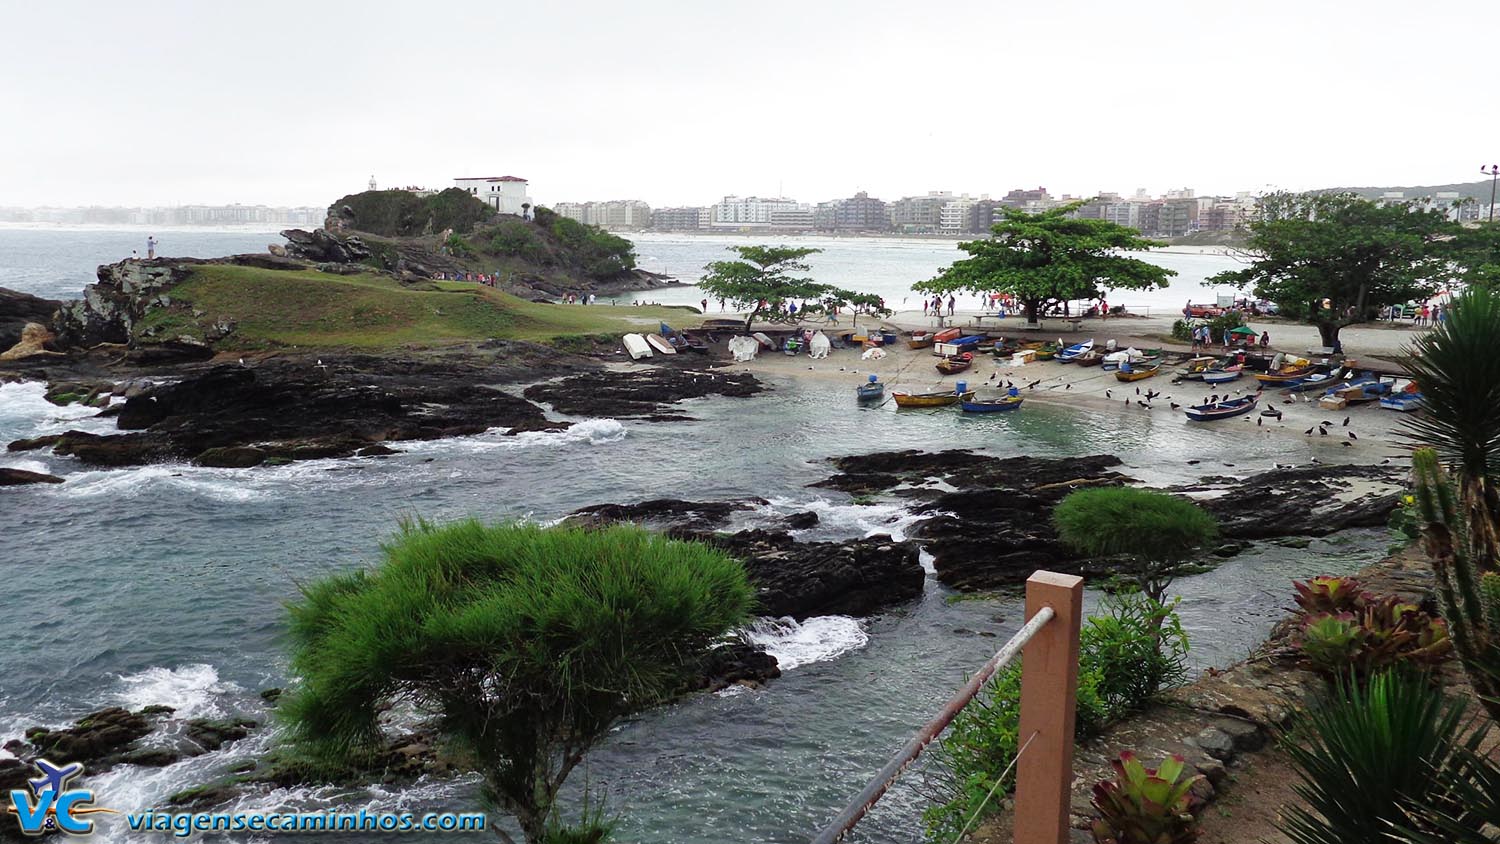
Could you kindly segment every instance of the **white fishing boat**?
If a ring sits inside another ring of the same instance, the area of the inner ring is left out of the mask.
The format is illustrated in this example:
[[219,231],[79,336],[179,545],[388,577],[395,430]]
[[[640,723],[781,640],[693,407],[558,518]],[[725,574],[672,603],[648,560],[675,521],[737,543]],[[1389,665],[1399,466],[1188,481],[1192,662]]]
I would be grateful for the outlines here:
[[678,351],[664,337],[654,334],[644,336],[646,341],[654,351],[666,355],[675,355]]
[[622,339],[623,346],[632,359],[637,360],[652,357],[652,348],[641,334],[625,334]]

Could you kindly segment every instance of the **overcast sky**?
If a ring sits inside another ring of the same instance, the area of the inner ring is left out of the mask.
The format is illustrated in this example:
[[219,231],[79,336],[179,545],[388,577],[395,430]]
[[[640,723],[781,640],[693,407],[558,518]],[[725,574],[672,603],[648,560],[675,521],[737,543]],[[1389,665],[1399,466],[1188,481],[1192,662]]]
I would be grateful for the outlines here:
[[811,203],[864,190],[885,199],[935,190],[994,194],[1043,184],[1055,194],[1192,187],[1202,193],[1357,184],[1429,184],[1480,180],[1479,165],[1500,159],[1500,8],[1489,2],[1102,2],[1094,0],[906,2],[435,2],[0,2],[0,205],[246,203],[323,205],[376,177],[381,185],[447,186],[458,175],[519,175],[540,203],[637,197],[655,205],[708,204],[727,194],[789,196]]

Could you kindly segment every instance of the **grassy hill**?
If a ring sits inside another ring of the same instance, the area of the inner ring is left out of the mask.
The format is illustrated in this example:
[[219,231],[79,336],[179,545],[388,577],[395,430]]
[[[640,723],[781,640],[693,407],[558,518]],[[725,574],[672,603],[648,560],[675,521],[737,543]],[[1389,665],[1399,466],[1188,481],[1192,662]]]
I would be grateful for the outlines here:
[[234,329],[211,344],[220,351],[294,347],[386,350],[442,346],[497,338],[568,344],[583,335],[616,335],[655,328],[661,320],[680,326],[698,323],[696,311],[682,308],[561,305],[534,303],[473,283],[439,282],[426,289],[412,289],[383,274],[334,275],[313,270],[287,271],[223,264],[195,265],[186,278],[168,291],[171,306],[150,310],[140,329],[152,339],[167,340],[182,335],[203,339],[215,337],[215,324],[232,324]]

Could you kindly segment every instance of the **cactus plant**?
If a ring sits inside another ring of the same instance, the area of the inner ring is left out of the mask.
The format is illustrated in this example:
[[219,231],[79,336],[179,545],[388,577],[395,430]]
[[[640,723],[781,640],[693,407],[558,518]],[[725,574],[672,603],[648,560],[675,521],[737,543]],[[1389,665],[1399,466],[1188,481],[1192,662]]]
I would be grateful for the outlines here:
[[1201,801],[1191,792],[1203,776],[1183,777],[1185,761],[1180,755],[1170,755],[1155,769],[1146,768],[1132,752],[1126,751],[1113,763],[1117,778],[1099,782],[1094,786],[1092,804],[1100,816],[1091,827],[1096,844],[1188,844],[1197,840],[1197,821],[1194,813]]
[[1495,540],[1498,527],[1483,499],[1486,492],[1482,483],[1478,489],[1452,480],[1440,465],[1436,450],[1418,448],[1413,457],[1417,502],[1424,526],[1422,544],[1436,575],[1441,608],[1456,652],[1475,691],[1491,717],[1500,721],[1500,573],[1496,572]]

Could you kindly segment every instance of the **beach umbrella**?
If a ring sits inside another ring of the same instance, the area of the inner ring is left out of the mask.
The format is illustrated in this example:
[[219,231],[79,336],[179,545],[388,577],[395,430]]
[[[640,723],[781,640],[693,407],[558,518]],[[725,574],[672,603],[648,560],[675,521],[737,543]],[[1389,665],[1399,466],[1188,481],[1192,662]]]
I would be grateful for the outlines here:
[[1258,332],[1255,330],[1247,326],[1239,326],[1230,331],[1231,334],[1236,334],[1254,336],[1258,336]]

